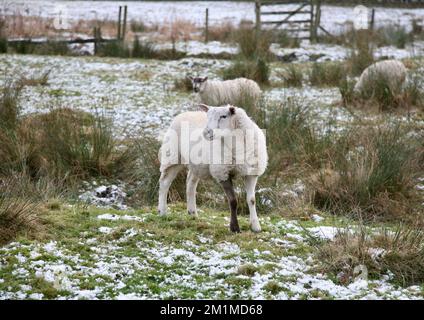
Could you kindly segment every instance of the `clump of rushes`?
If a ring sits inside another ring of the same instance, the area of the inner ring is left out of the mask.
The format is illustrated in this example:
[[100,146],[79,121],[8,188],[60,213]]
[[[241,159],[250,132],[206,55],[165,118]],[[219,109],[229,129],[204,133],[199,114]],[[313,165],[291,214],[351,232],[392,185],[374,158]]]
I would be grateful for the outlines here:
[[271,34],[267,32],[262,32],[258,35],[253,28],[244,27],[239,29],[236,33],[235,39],[238,45],[240,55],[245,59],[255,59],[260,58],[265,59],[269,59],[273,56],[270,51],[271,39]]
[[265,85],[269,83],[269,76],[270,72],[269,67],[265,60],[260,58],[253,60],[237,60],[229,67],[223,71],[223,79],[226,80],[231,79],[235,79],[241,77],[247,78],[255,81],[260,84]]
[[312,192],[312,201],[316,207],[327,210],[335,214],[348,215],[363,219],[370,220],[378,218],[383,219],[392,219],[408,221],[416,220],[419,200],[415,186],[415,180],[420,171],[419,159],[423,156],[416,138],[411,138],[407,130],[398,126],[365,128],[346,133],[345,146],[331,156],[331,161],[327,162],[325,169],[321,169],[307,181]]
[[261,84],[268,84],[270,71],[267,61],[273,58],[269,50],[270,46],[270,35],[267,33],[261,33],[259,36],[252,28],[246,27],[241,27],[237,32],[235,38],[239,48],[239,53],[235,58],[234,63],[229,67],[223,71],[223,79],[234,79],[239,77],[243,77],[251,79]]
[[347,61],[348,69],[351,74],[356,76],[361,74],[366,68],[374,62],[374,47],[372,41],[372,35],[366,30],[362,30],[355,33],[355,45],[352,49],[349,57]]
[[98,46],[97,54],[98,56],[107,57],[113,57],[126,58],[130,57],[131,53],[131,51],[128,46],[128,45],[121,41],[111,41],[107,42],[101,43]]
[[320,264],[319,271],[332,274],[340,283],[345,285],[353,281],[358,277],[377,279],[383,274],[392,274],[392,282],[403,286],[420,285],[424,280],[424,232],[419,228],[401,225],[393,229],[383,228],[376,230],[360,224],[357,228],[342,228],[332,241],[313,241],[316,256]]
[[147,29],[147,27],[143,21],[141,21],[131,20],[130,25],[131,31],[134,32],[139,32],[141,33],[146,31]]
[[34,198],[31,194],[23,192],[21,185],[17,180],[19,178],[12,176],[11,176],[0,179],[0,244],[7,243],[21,234],[26,233],[26,234],[35,232],[41,228],[41,221],[39,216],[40,206],[40,202]]
[[310,74],[309,78],[311,85],[318,86],[338,86],[345,76],[346,71],[343,65],[339,63],[314,63]]
[[19,96],[22,89],[22,81],[17,83],[6,83],[0,98],[0,135],[2,142],[0,146],[0,174],[13,171],[24,172],[33,177],[50,176],[60,178],[64,177],[82,179],[99,176],[110,176],[120,170],[117,165],[128,166],[137,160],[127,156],[132,153],[127,150],[130,146],[124,145],[112,135],[113,123],[100,113],[94,115],[81,111],[68,108],[53,108],[49,113],[20,116]]
[[284,85],[288,87],[301,87],[302,85],[303,78],[303,74],[295,65],[291,64],[285,71],[282,75],[284,81]]
[[301,45],[299,39],[294,38],[289,35],[285,30],[277,30],[272,33],[272,41],[278,44],[282,47],[289,48],[297,48]]
[[174,81],[174,88],[177,90],[189,92],[192,92],[193,90],[192,82],[191,81],[188,76],[187,74],[185,77],[181,78],[176,78]]
[[[124,164],[128,162],[126,158],[134,159],[137,161],[131,161],[118,176],[134,186],[134,192],[128,195],[130,204],[147,204],[151,205],[156,204],[157,200],[160,174],[160,163],[159,158],[160,142],[154,135],[144,132],[139,132],[130,138],[127,158],[124,156]],[[183,201],[185,198],[185,180],[186,174],[182,171],[173,182],[170,189],[169,194],[170,201]],[[123,168],[122,167],[118,161],[117,168]]]
[[379,28],[376,30],[374,38],[378,46],[394,46],[401,49],[405,48],[406,44],[412,41],[412,35],[405,30],[407,29],[403,26],[390,24]]

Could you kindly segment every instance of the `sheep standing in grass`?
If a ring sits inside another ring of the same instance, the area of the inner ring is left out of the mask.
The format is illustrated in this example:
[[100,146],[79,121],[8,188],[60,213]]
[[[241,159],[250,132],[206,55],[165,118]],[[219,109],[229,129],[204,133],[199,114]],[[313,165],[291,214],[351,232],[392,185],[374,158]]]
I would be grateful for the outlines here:
[[192,82],[194,92],[199,93],[201,101],[201,103],[208,105],[219,106],[229,104],[239,106],[249,104],[256,107],[261,96],[261,90],[258,84],[252,80],[244,78],[238,78],[233,80],[219,81],[214,81],[208,80],[208,77],[188,77]]
[[369,92],[383,81],[389,87],[392,92],[400,92],[402,85],[406,79],[407,71],[404,65],[401,61],[393,60],[386,60],[378,62],[371,65],[364,70],[354,88],[354,92],[357,94],[361,94],[367,91]]
[[188,167],[188,175],[186,184],[188,213],[197,216],[196,201],[196,188],[200,179],[212,176],[224,188],[231,210],[230,230],[234,232],[240,232],[237,217],[237,203],[232,180],[237,175],[244,177],[250,216],[250,224],[252,231],[257,232],[261,230],[256,211],[255,189],[258,178],[264,173],[268,160],[265,136],[263,132],[249,117],[243,109],[229,105],[218,107],[211,107],[201,104],[202,111],[194,112],[186,112],[179,115],[172,122],[166,134],[162,144],[160,154],[161,160],[159,188],[159,201],[158,210],[161,215],[165,215],[167,208],[167,195],[171,184],[177,175],[184,167]]

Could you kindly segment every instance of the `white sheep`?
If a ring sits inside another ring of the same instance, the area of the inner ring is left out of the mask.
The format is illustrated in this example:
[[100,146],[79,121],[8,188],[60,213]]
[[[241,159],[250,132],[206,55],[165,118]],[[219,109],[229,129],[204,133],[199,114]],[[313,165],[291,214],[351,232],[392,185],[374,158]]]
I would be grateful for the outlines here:
[[243,109],[229,105],[218,107],[211,107],[201,104],[202,111],[181,113],[173,120],[164,138],[160,151],[161,165],[160,169],[161,173],[159,184],[159,199],[158,210],[161,215],[165,215],[167,210],[167,195],[171,184],[177,175],[184,167],[188,167],[188,173],[186,186],[187,196],[187,207],[188,213],[197,216],[196,199],[196,188],[200,179],[212,176],[224,188],[231,210],[230,230],[234,232],[240,232],[237,217],[237,202],[233,186],[232,179],[238,175],[244,177],[250,216],[250,224],[252,231],[257,232],[261,230],[256,211],[255,190],[258,177],[262,175],[266,169],[268,160],[265,136],[263,132],[246,113]]
[[258,84],[252,80],[244,78],[239,78],[232,80],[220,81],[216,80],[214,81],[208,80],[208,77],[188,77],[192,82],[194,92],[199,93],[201,103],[208,105],[219,106],[228,104],[237,106],[249,102],[254,106],[256,106],[261,96],[261,90]]
[[384,80],[393,92],[399,92],[405,79],[407,74],[407,70],[404,65],[401,61],[393,60],[386,60],[378,62],[371,65],[364,70],[354,88],[354,92],[357,94],[361,94],[366,90],[372,89],[379,80]]

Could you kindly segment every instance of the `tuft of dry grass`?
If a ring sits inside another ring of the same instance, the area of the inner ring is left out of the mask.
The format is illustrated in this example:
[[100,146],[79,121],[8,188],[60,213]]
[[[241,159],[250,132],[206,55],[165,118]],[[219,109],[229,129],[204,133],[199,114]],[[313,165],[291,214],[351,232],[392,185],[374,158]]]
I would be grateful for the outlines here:
[[237,270],[237,273],[241,275],[252,277],[253,277],[258,270],[254,265],[250,264],[243,264],[245,265],[240,265]]
[[295,38],[293,38],[284,30],[275,30],[272,34],[272,38],[273,42],[274,42],[285,48],[296,48],[300,47],[300,40]]
[[33,75],[29,77],[24,76],[19,79],[19,84],[24,87],[27,86],[44,86],[48,84],[50,70],[47,71],[40,75]]
[[[135,205],[143,205],[147,204],[152,205],[156,204],[158,192],[160,173],[160,163],[159,158],[160,142],[154,135],[144,132],[136,132],[127,143],[129,145],[128,152],[131,152],[136,160],[129,165],[120,173],[119,177],[133,186],[135,191],[129,195],[129,203]],[[183,201],[185,198],[185,181],[186,173],[184,169],[172,183],[168,196],[171,201]],[[126,158],[131,156],[127,155],[124,159],[124,162],[127,162]],[[123,168],[119,164],[117,167]]]
[[13,130],[16,128],[18,121],[18,117],[20,110],[19,101],[21,92],[23,88],[22,84],[18,82],[14,82],[8,79],[3,86],[0,98],[0,131]]
[[214,25],[208,28],[208,40],[211,41],[229,42],[233,41],[236,30],[232,22],[228,21],[218,25]]
[[263,31],[259,34],[256,33],[254,28],[250,27],[240,27],[235,34],[235,39],[239,49],[239,53],[243,59],[257,59],[268,60],[273,58],[273,54],[270,52],[271,38],[271,33]]
[[17,83],[7,83],[0,98],[0,135],[2,142],[0,146],[0,174],[7,174],[11,172],[23,172],[34,178],[47,177],[66,178],[70,180],[100,176],[109,177],[123,171],[122,168],[131,167],[137,160],[137,155],[131,150],[133,146],[115,138],[112,133],[113,123],[100,113],[94,115],[81,111],[68,108],[53,108],[49,113],[20,116],[19,97],[22,87],[22,82]]
[[187,41],[192,40],[192,36],[197,30],[196,25],[191,21],[179,18],[173,20],[169,22],[165,22],[164,24],[160,26],[158,31],[161,36],[166,40],[174,42],[179,41]]
[[386,228],[382,228],[377,230],[360,225],[355,229],[345,228],[339,231],[334,240],[322,242],[323,241],[313,241],[316,251],[316,255],[321,264],[319,268],[321,272],[332,273],[340,283],[345,284],[352,282],[361,270],[363,279],[369,277],[373,279],[379,278],[383,274],[392,274],[394,282],[404,286],[416,284],[421,284],[424,280],[424,233],[421,228],[409,227],[404,225],[400,225],[393,230]]
[[19,234],[26,233],[33,233],[40,230],[41,226],[41,221],[39,216],[40,206],[40,202],[33,197],[30,193],[26,193],[22,187],[21,181],[18,180],[20,176],[10,176],[5,178],[0,178],[0,244],[6,243],[17,237]]
[[330,159],[326,162],[326,166],[308,180],[309,187],[312,192],[312,201],[316,207],[327,210],[335,214],[349,215],[358,218],[369,220],[378,218],[411,221],[416,220],[419,200],[415,187],[415,180],[421,171],[419,160],[422,155],[416,138],[411,138],[406,129],[393,125],[389,127],[367,127],[347,133],[344,145],[340,144]]
[[242,59],[238,59],[231,65],[227,68],[223,70],[223,78],[224,80],[240,78],[241,77],[247,78],[255,81],[261,85],[265,85],[269,84],[269,79],[270,71],[269,66],[264,59],[259,58],[259,59],[250,60]]
[[372,40],[372,35],[366,30],[360,30],[355,35],[355,44],[351,51],[350,56],[348,59],[347,64],[348,71],[353,75],[359,75],[370,65],[374,62],[374,46]]
[[136,58],[142,58],[146,59],[153,58],[157,57],[158,54],[156,49],[153,43],[146,41],[140,41],[137,35],[134,39],[131,53],[131,57]]
[[301,70],[298,69],[295,65],[291,64],[288,68],[286,68],[285,72],[281,74],[282,79],[283,77],[284,84],[285,86],[290,87],[302,87],[303,78],[303,74]]
[[374,41],[377,46],[394,46],[401,49],[405,48],[406,44],[407,44],[413,40],[412,34],[408,33],[405,27],[397,24],[389,24],[391,25],[386,25],[379,28],[374,32]]
[[410,223],[419,218],[420,207],[419,194],[415,187],[416,179],[422,176],[423,168],[421,164],[424,154],[420,137],[415,134],[415,129],[405,125],[384,123],[379,126],[370,126],[364,125],[340,131],[331,130],[331,126],[324,130],[319,129],[314,125],[309,110],[296,100],[288,100],[282,106],[274,105],[262,106],[262,110],[266,110],[265,123],[259,125],[266,129],[269,160],[267,170],[263,178],[264,186],[273,188],[272,203],[281,204],[280,191],[288,181],[302,180],[306,187],[302,195],[303,200],[319,210],[325,210],[333,214],[371,221],[376,219],[381,220],[404,221]]
[[148,30],[148,28],[144,22],[142,21],[137,21],[133,19],[133,20],[130,21],[130,28],[133,33],[140,33],[144,32]]
[[174,88],[177,90],[188,92],[192,92],[193,90],[192,82],[191,81],[188,77],[188,75],[186,75],[186,76],[182,78],[178,78],[174,80]]
[[311,71],[309,77],[310,82],[314,86],[338,86],[345,77],[346,71],[343,65],[339,63],[327,63],[323,64],[319,63],[314,63]]

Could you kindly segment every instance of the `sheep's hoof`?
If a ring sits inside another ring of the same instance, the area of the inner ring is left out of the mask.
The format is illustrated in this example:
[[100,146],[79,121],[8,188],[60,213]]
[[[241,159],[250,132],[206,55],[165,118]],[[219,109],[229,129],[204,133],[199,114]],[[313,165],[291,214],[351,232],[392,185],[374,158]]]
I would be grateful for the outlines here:
[[191,216],[195,217],[196,218],[198,216],[196,211],[188,210],[188,214]]
[[250,227],[252,232],[258,233],[261,232],[261,228],[259,224],[255,225],[256,224],[252,224]]
[[230,224],[230,228],[231,232],[236,233],[240,233],[240,229],[238,224]]

